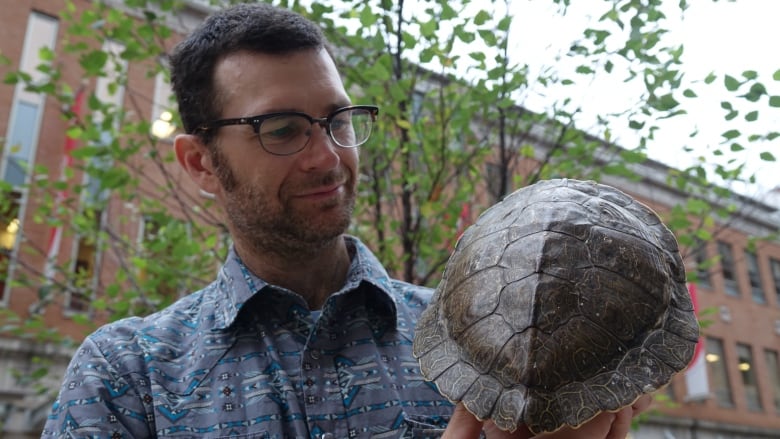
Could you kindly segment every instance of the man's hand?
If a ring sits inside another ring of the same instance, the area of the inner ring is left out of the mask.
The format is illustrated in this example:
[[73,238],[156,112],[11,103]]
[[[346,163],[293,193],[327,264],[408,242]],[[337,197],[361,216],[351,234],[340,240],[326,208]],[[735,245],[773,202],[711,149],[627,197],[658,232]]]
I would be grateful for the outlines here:
[[500,430],[490,421],[483,423],[466,410],[462,403],[457,405],[442,439],[473,439],[478,438],[483,428],[488,439],[528,439],[534,437],[542,439],[576,439],[580,438],[587,439],[599,438],[610,439],[624,439],[628,434],[631,424],[632,418],[647,409],[653,400],[651,395],[643,395],[632,405],[614,413],[605,412],[600,414],[577,429],[563,428],[555,432],[535,436],[524,426],[511,433]]

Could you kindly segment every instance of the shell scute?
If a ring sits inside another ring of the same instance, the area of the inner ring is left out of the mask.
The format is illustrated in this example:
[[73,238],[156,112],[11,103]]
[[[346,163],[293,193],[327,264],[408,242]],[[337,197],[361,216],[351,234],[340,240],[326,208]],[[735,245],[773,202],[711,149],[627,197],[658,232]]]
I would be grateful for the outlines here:
[[486,374],[490,372],[493,363],[514,332],[507,322],[499,314],[491,314],[486,316],[482,321],[477,322],[462,334],[462,346],[463,360],[471,365],[481,373]]
[[559,413],[565,413],[564,422],[569,425],[579,425],[596,416],[600,411],[598,403],[594,394],[592,394],[584,384],[580,382],[573,382],[559,389],[557,393],[558,397],[557,401]]
[[607,411],[623,405],[621,394],[625,393],[625,389],[632,391],[636,391],[636,387],[631,383],[629,379],[617,372],[613,367],[604,372],[596,375],[591,379],[588,387],[588,391],[592,396],[598,407],[602,411]]
[[452,293],[442,300],[443,312],[452,317],[447,319],[449,332],[454,337],[459,338],[461,334],[482,318],[494,312],[500,299],[500,292],[504,286],[499,268],[492,268],[483,271],[480,276],[473,276],[464,280],[452,289]]
[[436,380],[436,385],[449,389],[453,400],[461,400],[468,390],[480,376],[478,372],[466,362],[456,362],[449,368],[442,372]]
[[527,390],[521,386],[516,386],[505,390],[501,394],[491,416],[491,418],[498,427],[504,430],[510,431],[516,428],[517,425],[522,424],[526,416],[526,408],[528,399]]
[[[583,316],[596,323],[622,343],[629,343],[641,337],[648,327],[657,325],[658,309],[665,306],[664,301],[642,289],[618,274],[601,269],[592,269],[583,274],[582,281],[575,289],[579,298],[579,309]],[[616,290],[622,293],[603,297],[598,293],[604,290]]]
[[503,390],[503,386],[495,379],[487,375],[481,375],[469,389],[463,399],[464,401],[468,401],[467,409],[480,419],[488,419],[493,411],[496,404]]
[[529,375],[533,369],[532,365],[528,367],[530,356],[530,350],[531,344],[527,340],[535,337],[536,329],[530,329],[527,331],[515,334],[507,340],[495,361],[490,375],[494,377],[507,389],[512,389],[521,385],[524,389],[530,380]]

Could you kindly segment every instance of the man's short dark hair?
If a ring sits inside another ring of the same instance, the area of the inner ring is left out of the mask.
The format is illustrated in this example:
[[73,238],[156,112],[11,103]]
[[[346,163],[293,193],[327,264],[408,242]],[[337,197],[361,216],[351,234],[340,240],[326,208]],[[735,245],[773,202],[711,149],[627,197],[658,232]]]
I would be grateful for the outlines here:
[[[299,14],[264,3],[240,4],[217,12],[209,17],[193,32],[175,48],[170,58],[172,87],[178,102],[180,114],[185,132],[194,133],[199,126],[219,117],[222,105],[214,83],[214,69],[218,61],[228,55],[243,50],[265,54],[282,55],[308,49],[327,49],[327,42],[320,27]],[[213,135],[212,131],[197,131],[204,143],[209,143]]]

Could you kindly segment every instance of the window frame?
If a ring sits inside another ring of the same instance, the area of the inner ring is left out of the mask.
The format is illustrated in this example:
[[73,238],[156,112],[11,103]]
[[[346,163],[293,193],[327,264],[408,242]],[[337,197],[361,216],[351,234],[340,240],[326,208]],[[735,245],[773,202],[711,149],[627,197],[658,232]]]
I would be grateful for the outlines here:
[[[0,180],[4,180],[20,188],[31,179],[30,173],[24,170],[23,180],[20,185],[8,180],[10,164],[12,159],[20,159],[26,161],[26,166],[30,167],[34,164],[37,153],[46,99],[44,94],[28,91],[25,84],[21,82],[16,84],[9,114],[7,129],[5,137],[7,146],[13,147],[17,130],[24,135],[30,145],[22,145],[25,155],[4,152],[0,158]],[[40,62],[39,51],[44,48],[55,50],[59,28],[59,19],[39,12],[33,11],[29,13],[19,64],[19,69],[30,75],[34,83],[41,83],[47,81],[46,74],[36,68]],[[35,110],[35,119],[30,126],[18,127],[22,104],[28,105]]]
[[780,351],[774,349],[764,348],[764,359],[767,369],[767,375],[770,381],[771,396],[771,400],[773,404],[773,410],[776,415],[780,415]]
[[732,383],[730,381],[728,366],[725,349],[725,344],[723,339],[709,336],[705,340],[705,348],[708,373],[711,387],[715,402],[719,407],[728,408],[735,408],[734,395]]
[[766,295],[764,291],[761,276],[760,261],[756,252],[745,250],[745,257],[748,279],[752,297],[755,303],[766,304],[767,302]]
[[775,292],[775,298],[777,306],[780,307],[780,259],[770,257],[769,260],[770,275],[774,284]]
[[742,382],[744,400],[749,411],[754,412],[760,412],[764,410],[761,398],[761,390],[758,380],[758,375],[756,372],[756,361],[753,352],[753,348],[750,344],[737,342],[736,347],[737,366]]
[[717,241],[717,248],[720,260],[719,262],[724,284],[724,291],[728,296],[737,297],[741,296],[739,289],[735,259],[734,245],[725,241]]

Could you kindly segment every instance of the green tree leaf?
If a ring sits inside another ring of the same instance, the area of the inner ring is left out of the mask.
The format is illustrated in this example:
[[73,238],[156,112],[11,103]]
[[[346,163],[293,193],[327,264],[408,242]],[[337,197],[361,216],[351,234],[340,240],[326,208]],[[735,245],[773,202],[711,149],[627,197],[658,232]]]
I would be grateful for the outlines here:
[[93,76],[97,76],[101,74],[108,60],[108,54],[100,50],[94,50],[83,55],[80,60],[81,65],[88,75]]
[[741,136],[741,132],[739,130],[735,129],[731,129],[721,134],[726,140],[731,140]]
[[371,6],[365,6],[360,12],[359,18],[362,26],[367,27],[372,26],[377,23],[378,17],[377,15],[373,13]]
[[736,91],[741,85],[741,84],[737,79],[730,75],[725,75],[724,78],[724,84],[727,90],[730,91]]

